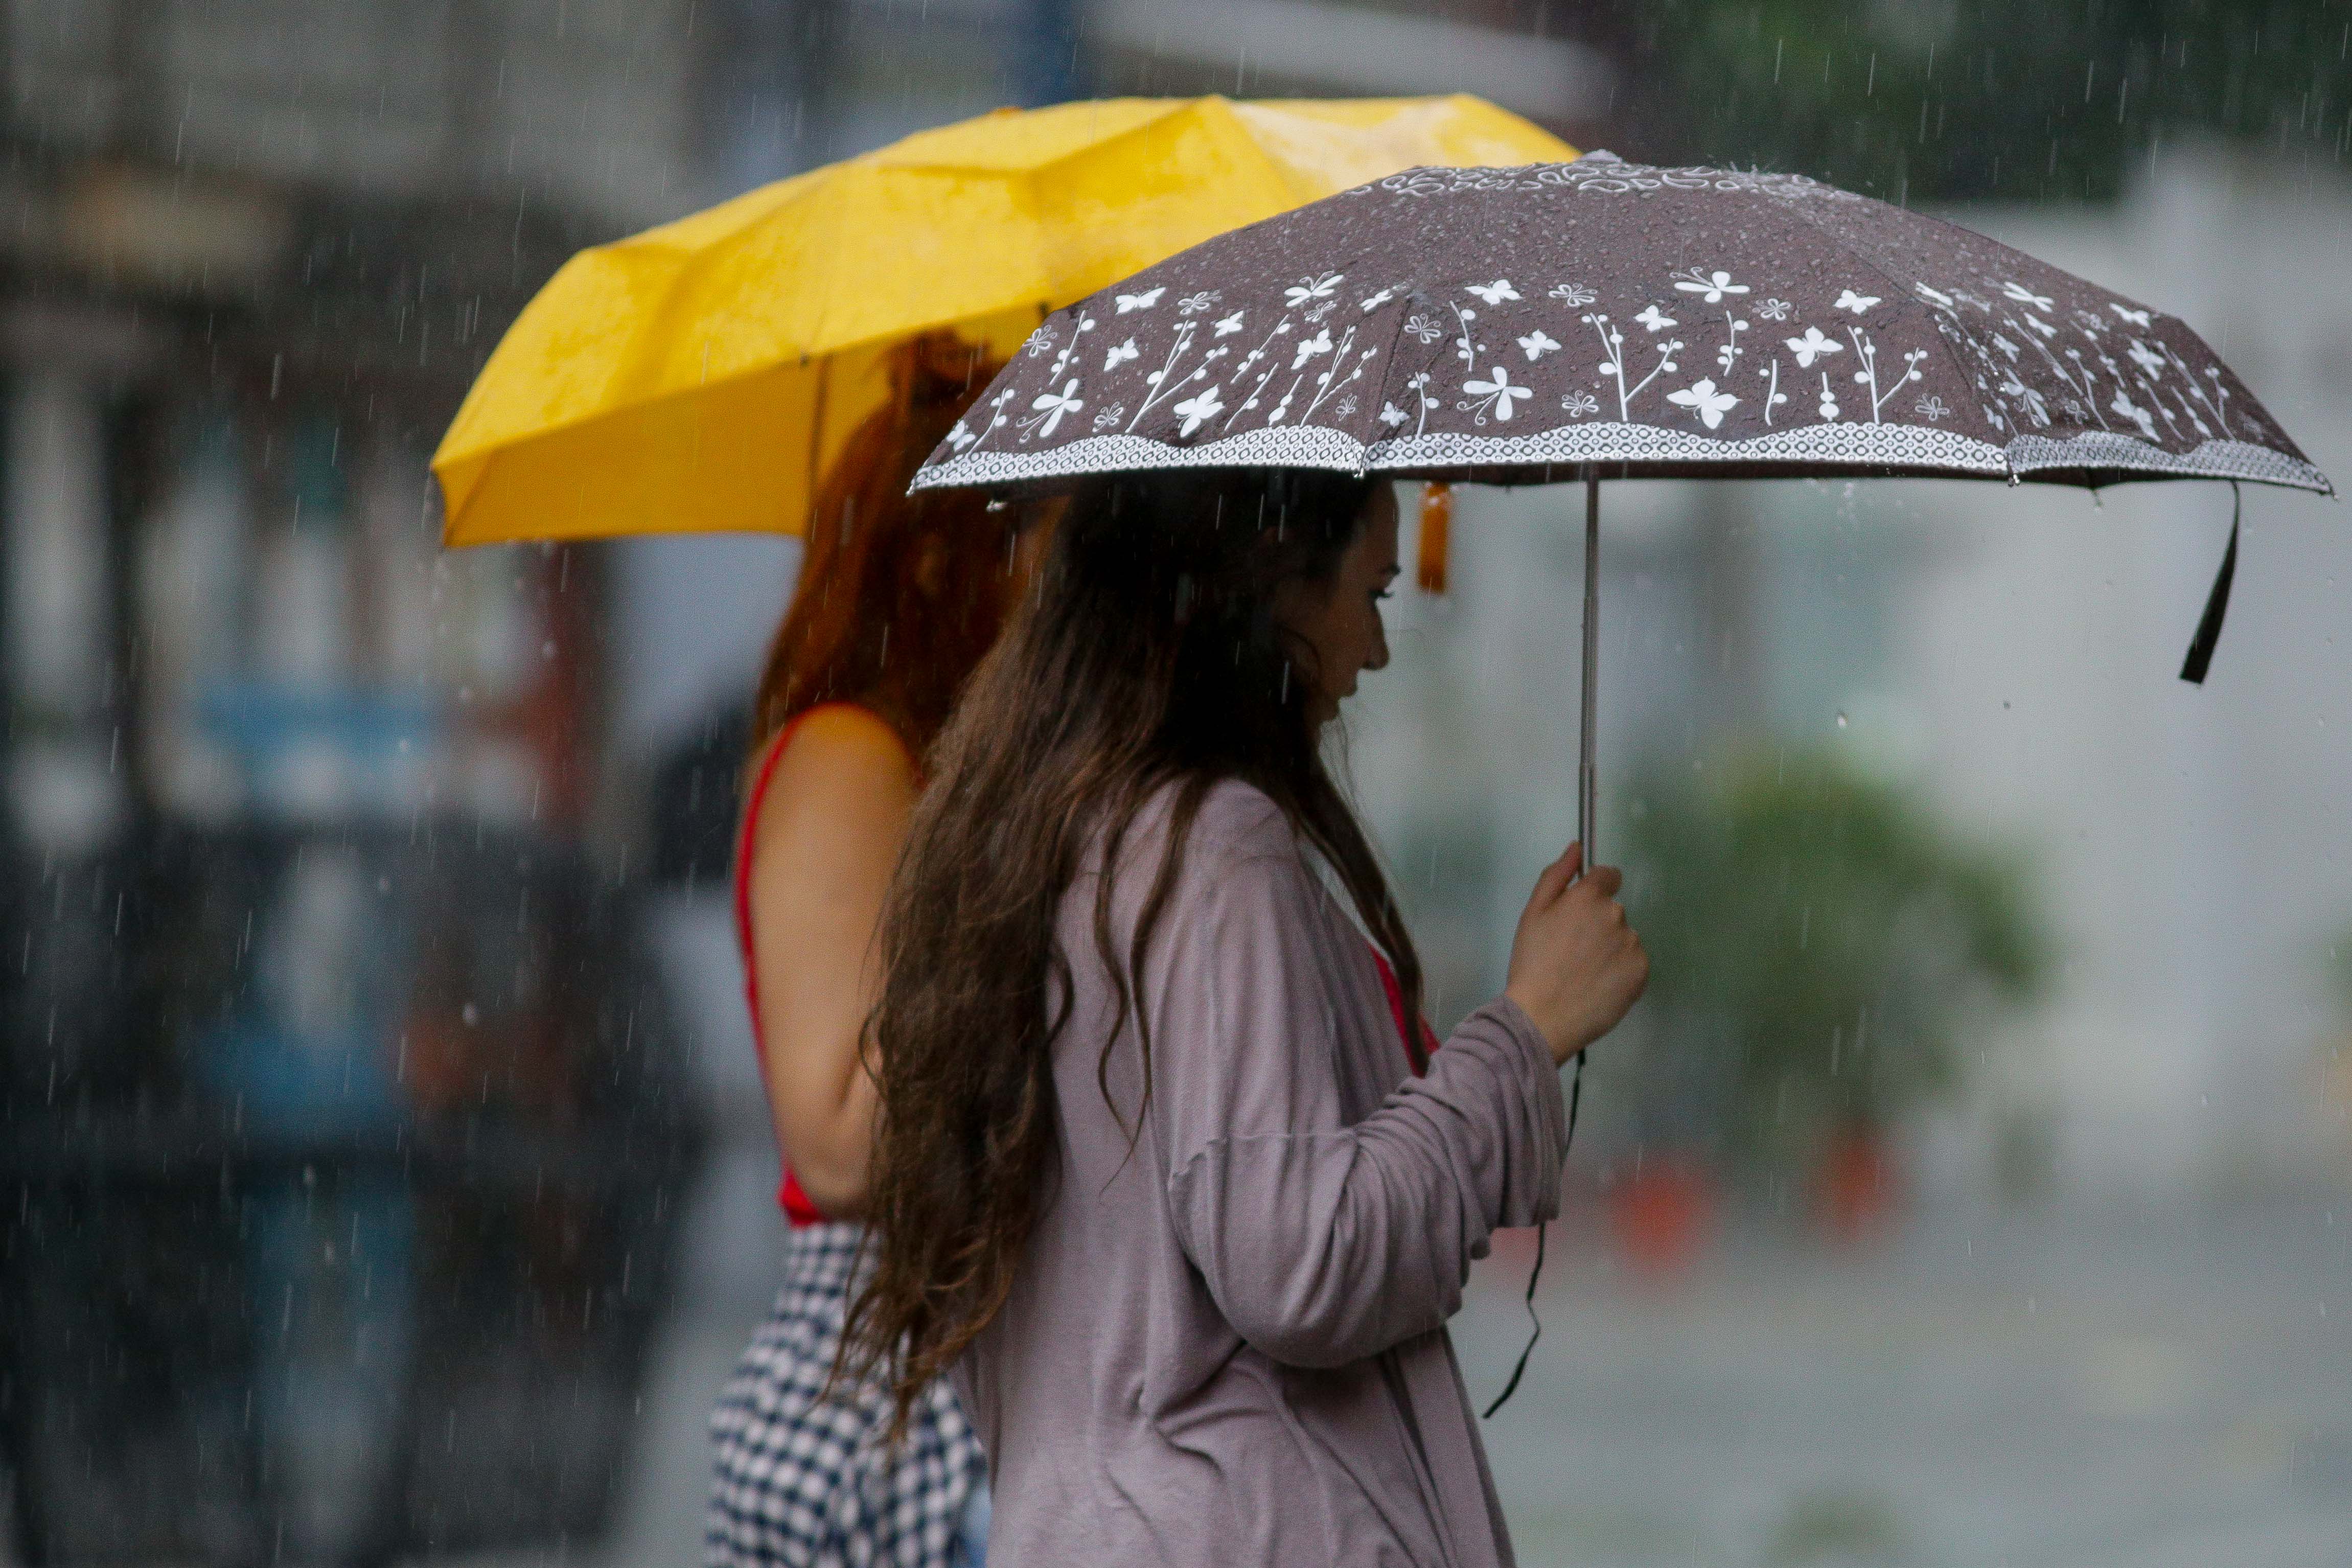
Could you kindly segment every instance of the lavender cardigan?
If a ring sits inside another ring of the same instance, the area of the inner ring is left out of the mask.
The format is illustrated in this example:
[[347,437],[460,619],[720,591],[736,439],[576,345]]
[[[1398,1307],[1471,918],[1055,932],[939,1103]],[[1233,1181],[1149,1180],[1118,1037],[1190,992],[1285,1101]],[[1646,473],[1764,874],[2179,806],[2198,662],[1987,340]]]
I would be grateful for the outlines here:
[[[1229,782],[1207,796],[1147,963],[1141,1004],[1151,1020],[1153,1096],[1135,1143],[1105,1103],[1096,1072],[1114,1007],[1091,928],[1098,862],[1064,897],[1057,932],[1074,971],[1075,1009],[1056,1051],[1060,1176],[1028,1245],[1010,1301],[958,1366],[955,1379],[991,1457],[994,1496],[990,1560],[1024,1565],[1406,1564],[1483,1568],[1512,1563],[1510,1544],[1445,1323],[1493,1228],[1538,1223],[1557,1213],[1565,1123],[1559,1076],[1542,1037],[1515,1004],[1500,998],[1465,1021],[1414,1079],[1365,941],[1307,865],[1284,819],[1263,793]],[[1114,897],[1122,954],[1165,839],[1166,795],[1139,819]],[[1143,1063],[1131,1024],[1111,1049],[1108,1078],[1119,1110],[1134,1127]]]

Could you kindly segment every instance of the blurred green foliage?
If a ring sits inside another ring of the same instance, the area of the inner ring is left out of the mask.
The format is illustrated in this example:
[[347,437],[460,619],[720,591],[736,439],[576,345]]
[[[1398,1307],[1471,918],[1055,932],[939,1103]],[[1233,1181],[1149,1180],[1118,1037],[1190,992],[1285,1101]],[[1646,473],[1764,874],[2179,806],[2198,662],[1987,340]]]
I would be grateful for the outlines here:
[[1612,0],[1570,25],[1634,67],[1618,111],[1639,144],[1618,150],[1648,162],[1733,163],[1799,171],[1893,201],[2112,198],[2156,145],[2196,135],[2253,142],[2342,167],[2352,149],[2352,0]]
[[2043,976],[2046,949],[2018,860],[1958,839],[1910,791],[1861,774],[1825,752],[1748,754],[1687,783],[1662,773],[1637,786],[1627,853],[1629,911],[1654,957],[1651,983],[1643,1005],[1650,1041],[1636,1069],[1637,1125],[1645,1140],[1695,1148],[1742,1166],[1801,1167],[1837,1131],[1883,1128],[1906,1108],[1956,1080],[1961,1034],[1980,1003],[2029,997]]

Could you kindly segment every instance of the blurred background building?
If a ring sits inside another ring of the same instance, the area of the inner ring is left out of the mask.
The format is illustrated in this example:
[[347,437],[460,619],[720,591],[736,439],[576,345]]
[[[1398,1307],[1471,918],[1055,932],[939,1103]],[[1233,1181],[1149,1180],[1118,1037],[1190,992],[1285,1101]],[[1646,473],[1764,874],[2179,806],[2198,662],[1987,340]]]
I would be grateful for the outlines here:
[[[503,325],[570,252],[916,129],[1005,104],[1105,93],[1482,93],[1590,148],[1796,169],[1949,216],[2184,316],[2229,357],[2324,469],[2352,475],[2352,9],[2308,4],[1340,4],[1336,0],[16,0],[0,13],[0,1562],[687,1561],[696,1554],[709,1405],[772,1286],[774,1161],[722,898],[745,696],[795,569],[791,541],[721,537],[443,555],[423,461]],[[2127,487],[2103,497],[1916,483],[1614,486],[1604,552],[1602,838],[1664,959],[1653,997],[1594,1061],[1530,1384],[1488,1430],[1528,1563],[2271,1563],[2352,1561],[2352,544],[2332,506],[2251,492],[2234,609],[2207,686],[2172,679],[2228,527],[2220,487]],[[1561,494],[1463,494],[1446,591],[1401,600],[1396,660],[1352,714],[1349,765],[1425,943],[1443,1026],[1492,990],[1526,881],[1572,825],[1578,547]],[[1496,1387],[1517,1345],[1526,1248],[1499,1247],[1460,1330],[1474,1389]]]

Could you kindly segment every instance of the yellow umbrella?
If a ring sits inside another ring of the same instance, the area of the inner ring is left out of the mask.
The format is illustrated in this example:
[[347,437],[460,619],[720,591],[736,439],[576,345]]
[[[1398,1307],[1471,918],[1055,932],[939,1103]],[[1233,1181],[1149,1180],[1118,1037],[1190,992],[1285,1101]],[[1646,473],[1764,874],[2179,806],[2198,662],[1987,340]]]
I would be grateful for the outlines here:
[[729,530],[800,532],[816,476],[851,432],[890,395],[889,351],[919,333],[950,331],[994,357],[1008,356],[1044,314],[1212,236],[1413,165],[1508,165],[1573,158],[1573,151],[1538,127],[1473,97],[1241,103],[1225,100],[1115,100],[991,113],[761,188],[688,218],[574,256],[530,302],[493,353],[435,455],[448,544]]

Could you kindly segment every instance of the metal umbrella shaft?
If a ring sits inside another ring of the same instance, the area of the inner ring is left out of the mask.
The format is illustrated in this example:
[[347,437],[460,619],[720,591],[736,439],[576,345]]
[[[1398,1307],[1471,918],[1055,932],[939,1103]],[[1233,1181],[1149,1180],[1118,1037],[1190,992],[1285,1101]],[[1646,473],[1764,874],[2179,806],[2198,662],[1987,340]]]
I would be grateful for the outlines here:
[[1582,865],[1589,868],[1596,863],[1595,838],[1597,817],[1596,740],[1600,481],[1596,471],[1588,465],[1585,470],[1586,512],[1584,562],[1580,752],[1578,777],[1578,835],[1581,845]]
[[[1595,863],[1593,844],[1597,813],[1597,785],[1595,765],[1598,619],[1599,477],[1594,466],[1583,465],[1586,498],[1580,749],[1578,778],[1578,832],[1582,849],[1582,877]],[[1549,1225],[1538,1225],[1536,1252],[1526,1288],[1525,1303],[1531,1323],[1531,1333],[1502,1390],[1482,1414],[1488,1419],[1496,1414],[1519,1385],[1542,1330],[1534,1301],[1545,1260]],[[1576,1053],[1570,1080],[1561,1152],[1563,1163],[1573,1138],[1581,1096],[1581,1079],[1588,1050]]]

